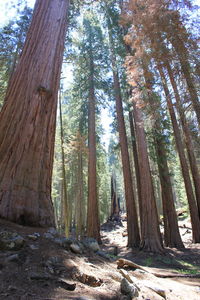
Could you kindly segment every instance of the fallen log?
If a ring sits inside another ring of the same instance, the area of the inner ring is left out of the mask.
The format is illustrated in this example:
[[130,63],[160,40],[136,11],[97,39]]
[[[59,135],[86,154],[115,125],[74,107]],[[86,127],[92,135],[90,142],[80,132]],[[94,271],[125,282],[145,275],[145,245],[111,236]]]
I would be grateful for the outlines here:
[[145,268],[131,261],[125,259],[121,259],[121,258],[117,260],[117,262],[118,268],[122,268],[126,266],[127,266],[134,269],[139,269],[155,276],[161,278],[200,278],[200,273],[196,274],[179,274],[181,273],[173,274],[164,274],[155,272],[151,272]]

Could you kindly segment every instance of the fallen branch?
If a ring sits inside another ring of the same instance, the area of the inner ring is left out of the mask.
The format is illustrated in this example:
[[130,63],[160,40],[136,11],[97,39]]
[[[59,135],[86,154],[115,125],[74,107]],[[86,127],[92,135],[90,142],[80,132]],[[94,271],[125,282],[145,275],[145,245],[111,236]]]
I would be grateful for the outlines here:
[[127,266],[134,269],[139,269],[155,276],[161,278],[200,278],[200,273],[196,274],[179,274],[181,273],[173,274],[162,274],[148,271],[146,268],[144,268],[137,264],[131,261],[125,259],[121,259],[121,258],[117,260],[118,269],[119,268],[124,268],[122,267]]

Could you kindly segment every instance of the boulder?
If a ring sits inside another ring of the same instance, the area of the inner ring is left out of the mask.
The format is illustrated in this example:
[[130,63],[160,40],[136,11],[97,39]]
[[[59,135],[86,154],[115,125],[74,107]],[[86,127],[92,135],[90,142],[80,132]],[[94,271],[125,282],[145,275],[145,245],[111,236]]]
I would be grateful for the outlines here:
[[127,279],[123,278],[121,282],[121,292],[122,294],[127,296],[129,299],[133,299],[139,296],[138,289],[134,284],[129,283]]
[[82,254],[82,250],[80,246],[78,244],[74,243],[73,242],[70,246],[70,250],[76,254]]
[[86,238],[82,240],[83,245],[87,248],[93,251],[94,252],[100,251],[100,248],[98,243],[96,239],[92,238]]

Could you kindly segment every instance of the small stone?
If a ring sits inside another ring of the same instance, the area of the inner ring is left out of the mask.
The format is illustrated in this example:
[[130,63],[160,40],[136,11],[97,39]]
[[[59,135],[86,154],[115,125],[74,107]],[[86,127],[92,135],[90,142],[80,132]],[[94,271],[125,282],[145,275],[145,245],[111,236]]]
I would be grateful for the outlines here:
[[128,279],[123,278],[121,282],[121,293],[127,296],[133,297],[129,299],[131,299],[135,297],[138,297],[139,295],[137,287],[133,284],[131,284],[126,280]]
[[31,240],[35,241],[36,240],[39,238],[35,235],[28,235],[27,237]]
[[6,258],[7,263],[8,262],[13,262],[14,261],[15,262],[19,260],[19,254],[14,254],[9,256]]
[[38,250],[40,248],[36,245],[31,244],[30,246],[29,244],[30,249],[33,250]]
[[82,251],[79,245],[74,243],[73,242],[70,246],[70,250],[76,254],[81,254],[82,252]]
[[47,239],[52,239],[53,241],[54,237],[51,233],[47,232],[48,233],[44,233],[44,237]]
[[47,232],[51,234],[52,235],[58,235],[58,234],[57,230],[53,227],[52,227],[50,228],[49,228]]

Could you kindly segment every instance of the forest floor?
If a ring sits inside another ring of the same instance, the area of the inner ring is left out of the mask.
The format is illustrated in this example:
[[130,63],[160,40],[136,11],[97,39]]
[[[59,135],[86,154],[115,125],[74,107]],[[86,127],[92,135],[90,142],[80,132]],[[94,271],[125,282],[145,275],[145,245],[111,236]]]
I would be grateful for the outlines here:
[[[186,248],[182,250],[172,249],[166,249],[165,254],[160,255],[127,249],[126,222],[124,217],[121,223],[109,221],[103,225],[101,233],[102,241],[101,250],[96,253],[88,249],[83,249],[82,253],[74,253],[70,250],[65,249],[46,236],[47,229],[25,227],[8,222],[0,219],[0,234],[7,232],[16,233],[24,239],[24,244],[20,249],[6,250],[0,250],[0,300],[27,300],[31,299],[40,300],[66,299],[87,300],[111,300],[117,299],[121,300],[130,299],[146,300],[167,299],[171,300],[182,299],[186,299],[195,300],[200,299],[200,278],[189,278],[200,273],[200,244],[192,244],[190,224],[186,221],[179,221],[181,234]],[[133,282],[133,285],[138,288],[138,294],[133,298],[121,293],[121,284],[124,277]],[[126,259],[139,265],[147,271],[129,268],[118,270],[116,261],[120,258]],[[160,275],[166,277],[161,279]]]

